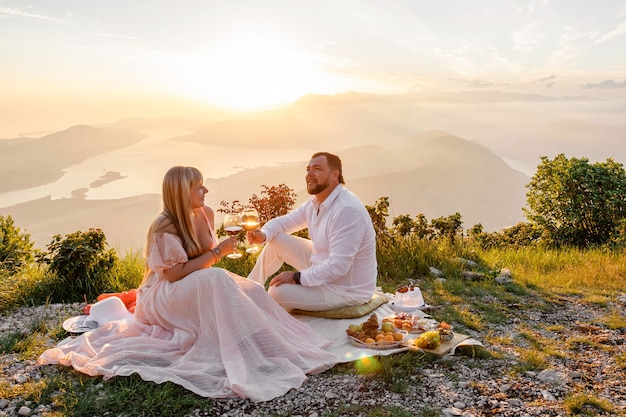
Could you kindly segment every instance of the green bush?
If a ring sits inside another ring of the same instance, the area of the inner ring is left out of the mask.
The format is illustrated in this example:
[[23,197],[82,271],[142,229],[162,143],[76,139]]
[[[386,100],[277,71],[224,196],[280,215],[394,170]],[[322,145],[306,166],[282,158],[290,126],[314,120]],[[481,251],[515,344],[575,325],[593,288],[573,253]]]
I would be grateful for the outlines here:
[[610,244],[614,238],[622,220],[626,218],[626,173],[622,164],[609,159],[604,162],[590,163],[587,158],[567,158],[562,153],[551,160],[543,156],[536,172],[528,186],[528,207],[524,208],[527,218],[542,229],[542,239],[557,246],[570,245],[581,247],[591,247],[597,245]]
[[30,240],[30,234],[22,233],[19,228],[15,227],[12,217],[10,215],[7,217],[0,216],[0,269],[12,274],[23,267],[32,263],[34,259],[34,255],[33,244]]
[[63,238],[59,235],[53,236],[53,240],[47,247],[49,252],[42,257],[43,261],[49,264],[49,271],[56,276],[58,284],[51,295],[52,301],[75,301],[94,300],[98,295],[111,290],[111,272],[118,260],[115,250],[108,247],[105,235],[102,230],[93,228],[85,232],[78,231],[67,235]]

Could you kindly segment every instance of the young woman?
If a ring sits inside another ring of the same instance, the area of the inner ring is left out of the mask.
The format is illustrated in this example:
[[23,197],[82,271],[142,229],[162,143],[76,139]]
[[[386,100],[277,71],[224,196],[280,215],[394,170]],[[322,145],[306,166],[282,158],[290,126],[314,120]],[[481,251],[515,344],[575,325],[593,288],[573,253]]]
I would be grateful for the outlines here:
[[90,375],[102,375],[106,378],[137,373],[145,380],[157,382],[172,381],[201,396],[216,398],[234,396],[259,401],[273,399],[302,384],[308,373],[320,372],[334,366],[338,358],[324,349],[330,344],[304,323],[294,318],[272,299],[261,285],[220,268],[212,267],[221,257],[234,251],[237,238],[230,238],[218,243],[214,230],[214,212],[204,204],[206,189],[200,172],[194,167],[175,166],[166,173],[163,183],[163,209],[150,226],[145,247],[146,273],[138,291],[135,319],[128,322],[113,321],[73,339],[68,338],[42,354],[40,363],[60,363]]

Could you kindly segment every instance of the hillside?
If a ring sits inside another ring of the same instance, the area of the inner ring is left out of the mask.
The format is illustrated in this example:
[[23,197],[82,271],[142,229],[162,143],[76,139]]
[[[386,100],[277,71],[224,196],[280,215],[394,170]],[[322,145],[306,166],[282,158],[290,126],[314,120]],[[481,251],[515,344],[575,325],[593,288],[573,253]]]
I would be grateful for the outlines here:
[[134,144],[140,141],[146,135],[123,129],[108,127],[94,127],[82,125],[77,125],[65,130],[38,138],[24,138],[0,141],[0,193],[39,186],[53,182],[62,177],[64,169],[72,165],[77,164],[90,157]]
[[[498,156],[483,146],[443,132],[428,132],[415,136],[398,147],[388,148],[377,145],[354,147],[338,153],[344,162],[344,174],[348,188],[357,194],[365,204],[372,205],[379,197],[390,196],[390,213],[392,217],[402,214],[416,215],[422,212],[430,219],[460,212],[467,228],[479,222],[488,230],[495,230],[522,221],[521,208],[524,204],[525,186],[529,178],[505,164]],[[39,247],[46,246],[52,234],[65,234],[94,227],[103,228],[111,245],[123,250],[142,247],[148,224],[160,208],[160,196],[152,194],[113,200],[87,200],[79,189],[72,198],[55,199],[45,198],[0,209],[0,215],[11,215],[17,225],[28,232]],[[253,194],[262,192],[262,185],[268,186],[286,184],[298,194],[298,204],[308,197],[304,188],[304,177],[307,160],[300,162],[286,163],[275,166],[246,169],[233,175],[205,181],[209,191],[205,202],[217,209],[221,201],[247,201]]]

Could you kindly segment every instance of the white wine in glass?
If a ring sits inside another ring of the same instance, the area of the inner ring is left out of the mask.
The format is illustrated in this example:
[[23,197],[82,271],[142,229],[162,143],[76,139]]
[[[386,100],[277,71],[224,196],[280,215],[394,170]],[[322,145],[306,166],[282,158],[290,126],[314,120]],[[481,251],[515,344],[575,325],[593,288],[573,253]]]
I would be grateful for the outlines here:
[[[226,233],[230,236],[237,236],[241,232],[242,228],[242,218],[240,214],[234,213],[229,213],[224,216],[223,226]],[[243,255],[238,252],[234,252],[226,256],[232,259],[239,258]]]
[[[258,211],[254,207],[250,206],[249,207],[245,207],[241,213],[242,222],[242,226],[244,230],[248,231],[252,231],[257,230],[260,224]],[[255,253],[259,251],[259,248],[257,244],[252,244],[245,252],[251,253]]]

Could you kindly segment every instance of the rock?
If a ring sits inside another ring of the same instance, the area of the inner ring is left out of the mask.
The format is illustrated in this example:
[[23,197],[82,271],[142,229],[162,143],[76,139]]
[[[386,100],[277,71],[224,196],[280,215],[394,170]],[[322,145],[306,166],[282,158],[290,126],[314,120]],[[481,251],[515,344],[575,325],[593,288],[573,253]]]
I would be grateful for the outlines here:
[[13,378],[16,384],[24,384],[26,381],[27,383],[28,378],[25,374],[21,373],[19,373],[13,376]]
[[444,273],[436,268],[432,267],[429,267],[430,274],[434,276],[439,278],[444,276]]
[[542,382],[554,385],[564,385],[566,382],[566,377],[562,374],[550,369],[544,369],[537,375],[537,379]]
[[329,391],[325,393],[325,397],[328,399],[336,399],[340,398],[340,396],[333,392]]
[[623,295],[619,296],[617,300],[621,303],[626,304],[626,294],[621,294]]
[[512,276],[512,272],[507,268],[502,268],[499,272],[499,277],[503,277],[511,278]]
[[465,267],[472,268],[478,268],[479,266],[479,264],[474,261],[462,258],[453,258],[452,261],[464,265]]
[[497,283],[502,284],[508,284],[514,282],[512,281],[514,280],[509,277],[505,277],[499,276],[494,279]]
[[461,274],[463,277],[469,280],[475,281],[484,279],[485,277],[484,273],[469,271],[463,271]]
[[460,416],[463,414],[462,410],[459,409],[454,407],[449,407],[451,408],[446,408],[443,410],[442,410],[445,416]]
[[542,390],[541,393],[542,397],[547,401],[556,401],[556,398],[547,390]]
[[18,415],[22,416],[26,416],[31,414],[32,410],[29,407],[23,406],[18,410]]

